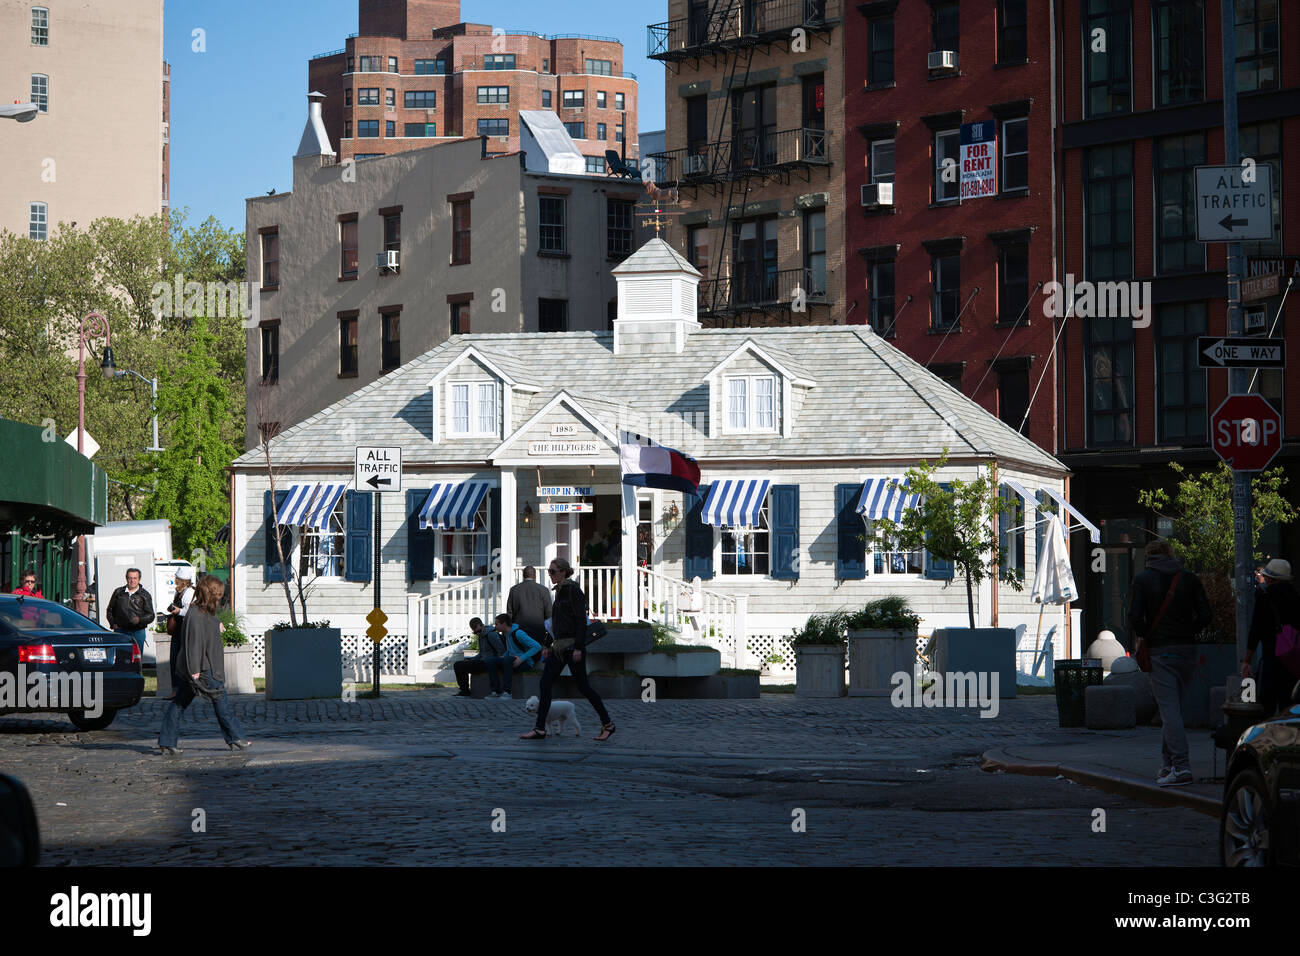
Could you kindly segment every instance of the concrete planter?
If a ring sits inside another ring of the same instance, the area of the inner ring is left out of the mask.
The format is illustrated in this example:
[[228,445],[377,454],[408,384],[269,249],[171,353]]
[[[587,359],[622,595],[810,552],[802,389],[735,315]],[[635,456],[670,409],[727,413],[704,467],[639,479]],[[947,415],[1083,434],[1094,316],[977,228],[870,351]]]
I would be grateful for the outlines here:
[[257,693],[253,673],[253,648],[250,642],[237,647],[224,647],[224,665],[227,694],[252,694]]
[[163,632],[154,634],[154,641],[156,649],[156,669],[157,683],[156,698],[168,698],[172,692],[171,669],[171,652],[172,636]]
[[849,663],[849,696],[889,696],[894,688],[893,675],[902,672],[910,682],[914,679],[917,631],[863,629],[848,631]]
[[796,656],[796,697],[821,698],[837,698],[845,695],[845,648],[841,645],[797,645],[793,648]]
[[265,692],[267,700],[283,700],[329,698],[339,699],[342,694],[342,661],[339,628],[274,629],[265,633]]
[[721,669],[721,659],[720,652],[712,650],[702,651],[681,652],[674,654],[659,653],[635,654],[624,655],[624,669],[633,671],[640,677],[702,677],[714,675]]
[[948,628],[936,630],[934,636],[931,669],[937,676],[955,672],[998,674],[1000,699],[1016,698],[1015,630],[1007,628]]

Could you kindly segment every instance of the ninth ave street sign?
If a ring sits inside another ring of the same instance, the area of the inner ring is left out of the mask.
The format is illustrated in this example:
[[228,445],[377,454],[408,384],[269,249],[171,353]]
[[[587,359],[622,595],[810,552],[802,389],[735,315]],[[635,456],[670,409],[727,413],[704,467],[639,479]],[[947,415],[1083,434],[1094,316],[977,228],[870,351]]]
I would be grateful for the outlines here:
[[1285,367],[1285,339],[1280,339],[1202,336],[1198,338],[1198,366],[1204,368],[1270,368],[1279,369]]

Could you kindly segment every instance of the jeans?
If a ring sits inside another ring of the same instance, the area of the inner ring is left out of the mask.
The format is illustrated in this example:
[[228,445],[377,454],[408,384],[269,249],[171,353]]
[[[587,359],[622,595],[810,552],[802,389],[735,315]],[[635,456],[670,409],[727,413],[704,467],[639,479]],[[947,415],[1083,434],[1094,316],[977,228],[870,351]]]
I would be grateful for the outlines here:
[[1195,668],[1198,651],[1196,646],[1191,644],[1175,644],[1150,648],[1151,669],[1150,679],[1162,722],[1162,748],[1163,766],[1179,769],[1190,769],[1188,741],[1181,711],[1181,703]]
[[454,663],[453,668],[460,691],[468,693],[470,689],[470,675],[483,672],[487,670],[486,658],[479,655],[474,657],[463,659]]
[[147,641],[147,629],[131,630],[127,630],[123,628],[118,628],[115,632],[129,636],[140,648],[143,654]]
[[[160,747],[175,747],[178,741],[181,712],[187,708],[198,694],[187,674],[185,679],[177,685],[175,697],[169,701],[164,712],[158,743]],[[243,736],[237,720],[230,709],[226,694],[223,687],[220,695],[212,704],[223,735],[227,744],[240,740]],[[210,680],[215,680],[209,675],[205,675]]]
[[531,669],[532,665],[524,658],[520,664],[514,664],[514,655],[506,657],[492,657],[485,660],[490,685],[492,692],[510,694],[512,686],[512,677],[515,672]]
[[611,723],[609,715],[601,699],[588,682],[586,671],[586,654],[578,661],[573,660],[574,648],[570,647],[558,654],[553,651],[547,656],[541,680],[539,708],[535,728],[540,731],[545,732],[547,718],[552,699],[552,685],[555,679],[567,664],[580,690],[596,711],[603,726]]

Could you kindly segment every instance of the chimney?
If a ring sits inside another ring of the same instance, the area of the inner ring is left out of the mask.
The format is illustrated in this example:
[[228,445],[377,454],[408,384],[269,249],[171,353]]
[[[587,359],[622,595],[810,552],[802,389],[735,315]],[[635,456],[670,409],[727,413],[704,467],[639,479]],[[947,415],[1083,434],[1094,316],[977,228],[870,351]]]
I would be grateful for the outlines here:
[[614,355],[656,355],[679,354],[685,349],[687,335],[701,327],[697,315],[697,288],[702,275],[663,240],[657,237],[650,240],[612,271],[617,283],[617,315],[614,325]]
[[294,160],[310,157],[324,157],[335,158],[337,154],[331,145],[322,118],[322,103],[326,98],[324,94],[315,91],[308,94],[309,106],[309,117],[296,155]]

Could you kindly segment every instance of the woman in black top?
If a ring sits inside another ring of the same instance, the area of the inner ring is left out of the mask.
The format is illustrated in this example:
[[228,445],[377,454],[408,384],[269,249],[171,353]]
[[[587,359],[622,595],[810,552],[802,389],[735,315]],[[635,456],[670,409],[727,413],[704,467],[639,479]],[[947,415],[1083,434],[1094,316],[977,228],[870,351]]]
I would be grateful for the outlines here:
[[588,682],[584,657],[586,640],[587,606],[585,595],[572,579],[572,567],[566,559],[556,558],[550,562],[548,570],[555,592],[552,611],[553,644],[542,651],[544,660],[538,712],[534,729],[522,735],[520,739],[539,740],[547,736],[545,726],[551,704],[553,682],[567,664],[580,690],[595,709],[602,723],[602,731],[595,739],[599,741],[607,740],[616,729],[601,699]]
[[1256,647],[1260,648],[1260,671],[1258,679],[1257,700],[1263,706],[1265,715],[1270,717],[1288,705],[1292,690],[1298,680],[1276,659],[1275,642],[1281,627],[1288,624],[1300,630],[1300,596],[1294,587],[1290,562],[1275,558],[1261,571],[1263,587],[1256,592],[1256,600],[1248,641],[1248,652],[1242,663],[1241,673],[1243,677],[1252,677],[1250,662],[1254,655]]

